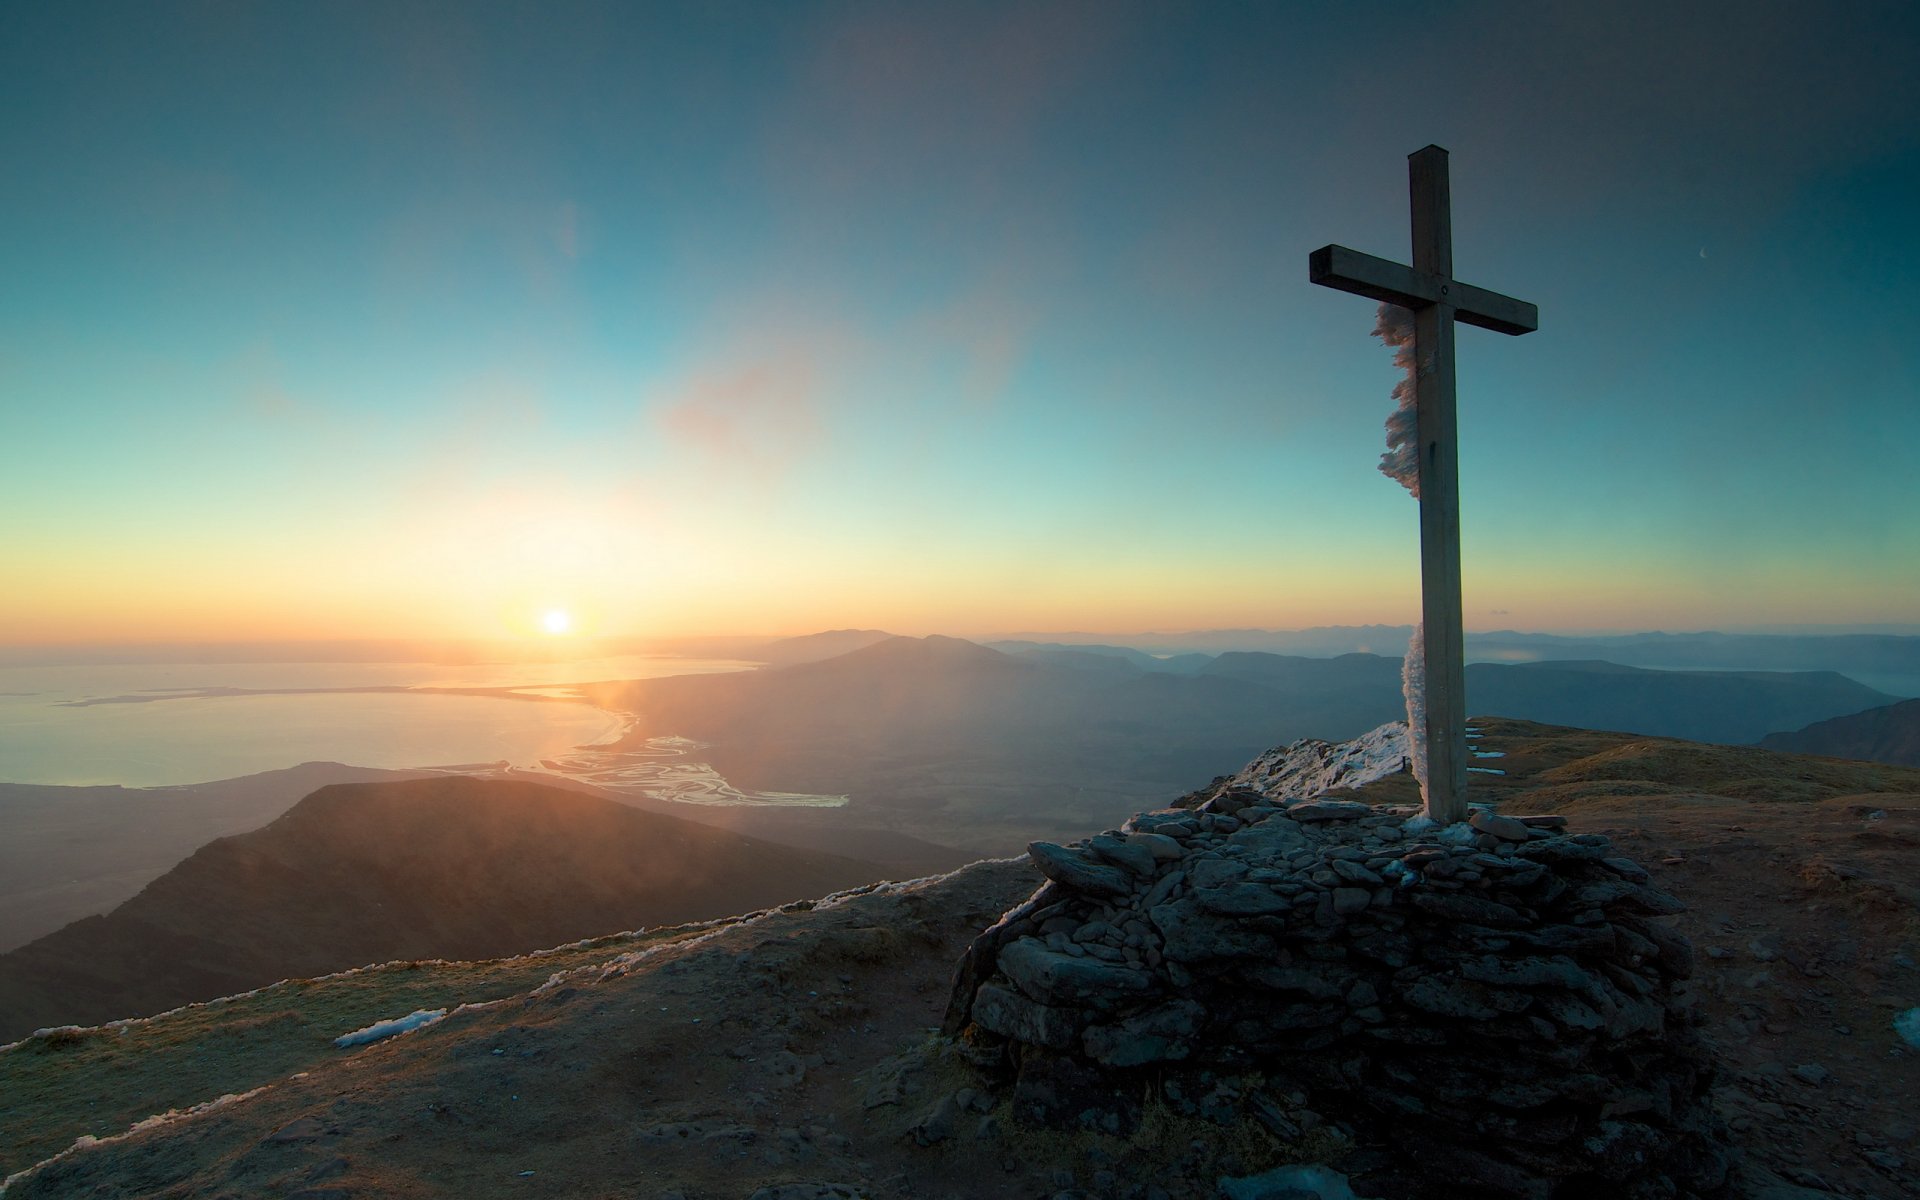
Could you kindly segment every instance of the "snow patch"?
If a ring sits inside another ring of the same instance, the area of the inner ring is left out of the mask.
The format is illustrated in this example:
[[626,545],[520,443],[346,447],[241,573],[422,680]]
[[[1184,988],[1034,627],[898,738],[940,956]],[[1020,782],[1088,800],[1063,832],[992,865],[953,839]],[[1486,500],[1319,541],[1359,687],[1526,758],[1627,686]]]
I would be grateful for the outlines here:
[[333,1044],[338,1048],[346,1048],[369,1043],[422,1028],[445,1018],[449,1010],[445,1008],[431,1010],[418,1010],[406,1016],[378,1022],[335,1038]]
[[1260,1200],[1265,1197],[1282,1196],[1312,1197],[1316,1200],[1359,1200],[1350,1186],[1347,1177],[1321,1164],[1283,1166],[1257,1175],[1234,1178],[1224,1178],[1219,1181],[1221,1193],[1230,1200]]
[[1392,721],[1348,742],[1332,743],[1317,739],[1303,739],[1261,754],[1230,779],[1231,784],[1248,787],[1277,802],[1309,798],[1333,789],[1356,788],[1408,769],[1410,748],[1406,725]]
[[1894,1017],[1893,1026],[1897,1034],[1910,1046],[1920,1049],[1920,1007],[1913,1007]]

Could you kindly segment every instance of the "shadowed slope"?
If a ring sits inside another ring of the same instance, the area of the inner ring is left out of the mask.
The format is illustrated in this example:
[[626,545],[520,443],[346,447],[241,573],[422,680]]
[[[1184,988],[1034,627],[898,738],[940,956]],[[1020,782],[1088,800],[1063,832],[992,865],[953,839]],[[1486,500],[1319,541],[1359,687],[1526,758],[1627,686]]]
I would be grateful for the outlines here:
[[1765,748],[1787,752],[1857,759],[1899,765],[1920,766],[1920,699],[1913,699],[1815,723],[1793,732],[1769,733],[1760,743]]
[[870,881],[884,872],[868,863],[768,843],[572,792],[525,783],[447,777],[404,782],[331,786],[316,792],[264,829],[210,843],[107,916],[84,919],[0,958],[0,1038],[15,1037],[38,1026],[99,1021],[148,1013],[290,977],[311,976],[377,961],[420,958],[477,959],[516,953],[619,930],[724,916]]

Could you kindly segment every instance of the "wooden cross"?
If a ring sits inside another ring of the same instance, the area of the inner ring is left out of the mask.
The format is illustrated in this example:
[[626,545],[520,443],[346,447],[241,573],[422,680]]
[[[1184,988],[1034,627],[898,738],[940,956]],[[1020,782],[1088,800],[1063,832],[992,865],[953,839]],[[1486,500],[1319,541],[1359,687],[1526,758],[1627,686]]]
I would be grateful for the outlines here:
[[1536,306],[1454,280],[1447,151],[1431,144],[1409,156],[1413,265],[1409,267],[1332,244],[1310,254],[1310,282],[1412,309],[1416,317],[1414,346],[1424,635],[1427,812],[1444,824],[1464,820],[1468,816],[1464,678],[1464,639],[1461,590],[1454,342],[1455,319],[1514,336],[1537,330]]

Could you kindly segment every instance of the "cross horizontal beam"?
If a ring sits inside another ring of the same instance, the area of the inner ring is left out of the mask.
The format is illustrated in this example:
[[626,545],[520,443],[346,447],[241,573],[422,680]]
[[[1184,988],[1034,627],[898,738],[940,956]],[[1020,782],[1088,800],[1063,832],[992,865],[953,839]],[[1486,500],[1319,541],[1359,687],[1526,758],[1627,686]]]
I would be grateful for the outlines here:
[[1441,303],[1452,306],[1456,320],[1505,334],[1518,335],[1538,330],[1538,308],[1533,304],[1340,246],[1331,244],[1310,253],[1310,282],[1416,310]]

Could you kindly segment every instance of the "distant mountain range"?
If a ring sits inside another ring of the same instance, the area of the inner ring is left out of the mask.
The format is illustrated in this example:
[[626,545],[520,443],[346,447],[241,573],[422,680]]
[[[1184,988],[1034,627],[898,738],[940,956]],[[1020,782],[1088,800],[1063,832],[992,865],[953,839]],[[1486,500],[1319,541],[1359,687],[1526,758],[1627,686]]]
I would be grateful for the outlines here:
[[374,962],[420,958],[480,959],[514,954],[617,931],[727,916],[884,878],[883,868],[853,859],[784,847],[575,792],[525,783],[454,776],[322,787],[261,830],[209,842],[109,914],[82,919],[0,957],[0,1042],[40,1027],[141,1015],[290,978],[310,977]]
[[[674,733],[706,743],[700,754],[736,784],[765,790],[848,793],[857,819],[952,845],[1004,851],[1024,840],[1111,821],[1244,763],[1266,747],[1304,737],[1343,740],[1403,715],[1399,657],[1355,653],[1328,658],[1237,651],[1199,660],[1163,660],[1127,647],[1005,642],[997,649],[954,638],[885,638],[836,657],[747,673],[679,677],[590,685],[586,691],[603,705],[636,714],[633,742]],[[1472,665],[1467,676],[1470,711],[1595,728],[1745,745],[1775,731],[1884,704],[1893,698],[1830,672],[1776,673],[1655,671],[1595,662]]]
[[1865,760],[1897,765],[1920,766],[1920,699],[1913,699],[1811,724],[1794,732],[1769,733],[1759,744],[1767,748],[1786,752]]
[[[1470,660],[1515,663],[1539,661],[1600,661],[1657,669],[1776,671],[1836,671],[1873,686],[1897,680],[1920,695],[1920,636],[1885,634],[1733,634],[1710,632],[1570,636],[1502,630],[1466,634],[1466,651]],[[1351,653],[1402,655],[1412,630],[1409,626],[1364,625],[1319,627],[1286,631],[1246,629],[1129,635],[1124,637],[1085,635],[1025,635],[986,643],[997,648],[1030,647],[1103,653],[1123,652],[1167,659],[1193,655],[1248,651],[1326,658]]]

